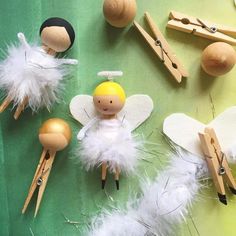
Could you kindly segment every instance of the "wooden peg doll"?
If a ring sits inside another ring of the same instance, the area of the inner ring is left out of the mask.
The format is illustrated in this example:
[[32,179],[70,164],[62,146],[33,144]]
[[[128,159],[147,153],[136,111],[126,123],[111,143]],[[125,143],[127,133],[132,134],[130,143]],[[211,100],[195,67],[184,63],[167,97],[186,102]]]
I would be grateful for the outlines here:
[[55,57],[56,53],[63,52],[69,49],[73,44],[75,38],[75,34],[73,28],[69,22],[61,18],[49,18],[41,25],[40,32],[42,46],[35,45],[31,45],[27,42],[23,33],[18,33],[18,37],[20,44],[17,46],[10,46],[7,51],[7,56],[5,60],[0,63],[0,88],[6,97],[0,107],[0,113],[4,111],[12,101],[16,110],[14,116],[16,120],[27,105],[34,112],[43,107],[45,107],[49,110],[53,104],[53,103],[58,101],[60,93],[63,87],[62,83],[64,79],[70,72],[67,64],[77,64],[77,60],[66,59],[62,59]]
[[[85,95],[79,95],[73,98],[70,104],[70,110],[74,118],[84,125],[78,134],[77,138],[81,141],[80,147],[78,151],[78,155],[82,163],[87,170],[91,169],[97,166],[102,166],[102,188],[104,188],[106,179],[107,169],[114,174],[117,188],[119,190],[119,176],[121,171],[127,174],[135,171],[138,159],[138,147],[140,143],[134,138],[131,132],[146,120],[150,115],[153,108],[153,104],[151,98],[146,95],[134,95],[127,98],[123,89],[118,83],[110,80],[99,84],[95,89],[93,96]],[[102,76],[106,76],[110,79],[114,76],[121,75],[123,74],[119,72],[104,72],[98,74]],[[140,105],[143,105],[143,109],[140,109]]]

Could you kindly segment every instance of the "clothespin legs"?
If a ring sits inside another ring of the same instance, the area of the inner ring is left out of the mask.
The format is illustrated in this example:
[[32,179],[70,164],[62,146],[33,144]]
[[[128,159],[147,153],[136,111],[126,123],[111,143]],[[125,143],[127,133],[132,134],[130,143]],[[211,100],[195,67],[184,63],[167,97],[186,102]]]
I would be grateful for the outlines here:
[[223,175],[221,175],[219,174],[220,166],[218,160],[215,158],[206,157],[206,160],[208,168],[212,176],[215,187],[218,194],[219,201],[226,205],[227,205],[227,203],[225,191],[223,179]]
[[12,100],[10,96],[8,95],[4,100],[0,107],[0,113],[1,113],[8,107]]
[[43,195],[45,190],[48,179],[52,166],[53,163],[55,158],[56,152],[50,152],[48,160],[46,156],[45,159],[47,160],[42,173],[40,177],[40,182],[36,183],[39,185],[39,190],[37,200],[35,212],[34,216],[35,218],[38,212]]
[[119,189],[119,178],[120,172],[119,167],[116,167],[115,177],[116,187],[118,191]]
[[55,156],[56,152],[54,151],[49,151],[45,149],[44,149],[41,156],[40,160],[35,173],[32,183],[30,187],[28,195],[26,199],[22,210],[22,214],[24,214],[35,191],[38,186],[39,188],[35,212],[34,217],[37,215],[39,208],[48,179]]
[[28,103],[28,99],[29,98],[25,97],[22,103],[18,105],[14,115],[14,119],[17,120],[19,117],[21,113],[24,109],[27,103]]
[[38,185],[37,184],[38,179],[38,175],[41,171],[44,165],[43,164],[45,157],[47,153],[47,150],[45,149],[43,149],[43,151],[41,155],[40,160],[35,173],[33,180],[29,189],[29,192],[24,204],[22,211],[22,214],[24,214],[34,193]]
[[106,188],[105,187],[106,180],[107,170],[107,163],[102,163],[102,189]]
[[[16,121],[19,117],[21,113],[24,109],[28,102],[28,98],[26,97],[25,97],[22,103],[18,105],[14,114],[14,118]],[[8,95],[4,100],[0,107],[0,113],[2,113],[9,105],[12,101],[12,98]]]
[[[105,162],[103,163],[102,164],[102,179],[101,181],[102,185],[102,189],[106,188],[105,187],[106,182],[107,168],[107,163]],[[114,176],[115,181],[117,190],[119,190],[119,179],[120,171],[119,167],[116,167],[115,173]]]

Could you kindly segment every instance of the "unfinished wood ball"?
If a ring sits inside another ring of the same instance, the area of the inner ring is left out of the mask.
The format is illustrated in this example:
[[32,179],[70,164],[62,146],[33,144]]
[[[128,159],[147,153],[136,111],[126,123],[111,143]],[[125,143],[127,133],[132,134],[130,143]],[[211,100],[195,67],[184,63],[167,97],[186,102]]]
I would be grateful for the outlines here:
[[234,48],[230,45],[226,43],[222,42],[217,42],[210,45],[206,48],[204,50],[202,56],[202,60],[201,65],[204,71],[208,74],[214,76],[218,76],[223,75],[227,73],[232,69],[236,62],[236,56]]
[[136,0],[105,0],[103,6],[103,10],[104,16],[108,23],[115,27],[121,28],[126,26],[133,21],[134,17],[135,17],[137,8],[136,4]]

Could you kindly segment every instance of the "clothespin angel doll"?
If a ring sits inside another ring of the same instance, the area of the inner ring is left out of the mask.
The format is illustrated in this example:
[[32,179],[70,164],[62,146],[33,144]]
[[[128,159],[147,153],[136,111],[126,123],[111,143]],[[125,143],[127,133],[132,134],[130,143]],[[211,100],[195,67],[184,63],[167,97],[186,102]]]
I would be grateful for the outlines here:
[[53,103],[57,101],[60,92],[63,87],[61,82],[70,72],[69,68],[65,65],[74,64],[78,64],[77,60],[58,58],[54,56],[60,52],[64,52],[72,46],[75,38],[75,33],[71,24],[62,18],[55,17],[47,19],[41,26],[40,31],[42,46],[35,45],[31,45],[27,42],[23,33],[18,33],[17,35],[20,43],[19,46],[9,46],[7,52],[7,58],[0,63],[0,89],[4,92],[5,99],[0,107],[0,113],[4,111],[12,101],[16,110],[13,118],[17,119],[26,106],[30,107],[33,111],[37,111],[40,108],[45,107],[49,110]]
[[149,96],[137,94],[127,98],[123,89],[120,85],[112,80],[113,77],[118,76],[122,76],[122,71],[103,71],[98,73],[98,76],[103,76],[108,78],[108,80],[98,85],[95,89],[93,96],[85,95],[79,95],[74,97],[70,103],[70,111],[73,117],[84,126],[79,132],[77,137],[81,142],[78,151],[78,155],[82,163],[86,170],[92,169],[95,167],[102,166],[102,189],[104,189],[106,180],[107,169],[115,175],[116,186],[119,190],[119,176],[121,171],[127,174],[135,171],[138,159],[138,147],[140,143],[134,138],[131,132],[139,126],[150,116],[153,109],[153,101]]

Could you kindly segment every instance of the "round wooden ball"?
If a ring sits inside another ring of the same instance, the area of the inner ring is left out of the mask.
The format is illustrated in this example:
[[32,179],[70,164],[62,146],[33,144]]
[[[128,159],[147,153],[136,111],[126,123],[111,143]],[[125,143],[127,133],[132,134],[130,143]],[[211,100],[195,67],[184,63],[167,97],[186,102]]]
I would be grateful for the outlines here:
[[103,10],[104,16],[108,23],[115,27],[121,28],[126,26],[133,21],[134,17],[135,17],[137,8],[136,4],[136,0],[105,0],[103,6]]
[[62,52],[66,51],[67,50],[73,45],[75,37],[75,33],[73,28],[71,24],[69,22],[62,18],[57,17],[53,17],[44,21],[40,28],[40,34],[42,43],[45,48],[53,50],[55,53]]
[[72,134],[71,129],[68,123],[61,119],[57,118],[52,118],[50,119],[49,119],[43,123],[39,130],[39,139],[42,145],[46,148],[51,149],[57,151],[64,149],[69,143],[71,139]]
[[212,76],[218,76],[223,75],[230,71],[232,69],[236,62],[236,54],[234,48],[230,45],[226,43],[222,42],[217,42],[210,45],[204,49],[202,56],[201,66],[206,73]]

